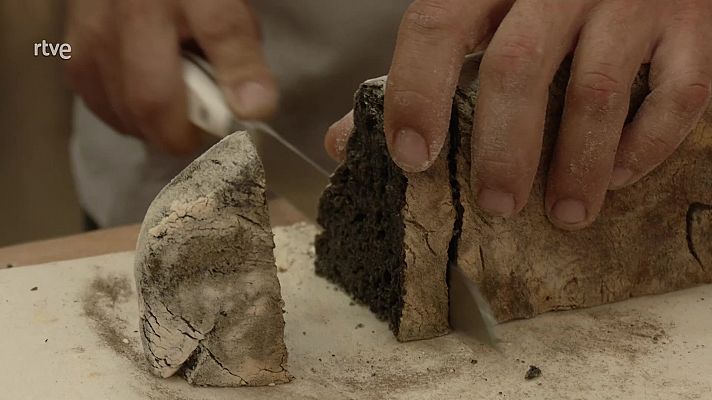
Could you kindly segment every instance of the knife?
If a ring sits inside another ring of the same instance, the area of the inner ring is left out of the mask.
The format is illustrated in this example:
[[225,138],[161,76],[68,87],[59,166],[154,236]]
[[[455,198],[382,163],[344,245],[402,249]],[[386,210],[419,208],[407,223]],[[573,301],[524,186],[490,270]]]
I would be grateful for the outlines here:
[[476,351],[474,340],[487,345],[497,350],[499,341],[496,336],[495,329],[496,321],[488,303],[479,290],[476,284],[468,277],[457,263],[451,261],[448,266],[449,310],[449,320],[451,328],[462,336],[465,342]]
[[208,133],[221,138],[241,129],[247,131],[256,147],[264,168],[269,189],[286,199],[312,221],[316,221],[319,198],[322,192],[329,182],[329,173],[265,123],[258,121],[238,121],[229,108],[214,78],[211,66],[202,58],[194,54],[185,52],[182,59],[183,75],[187,90],[188,118],[197,127]]

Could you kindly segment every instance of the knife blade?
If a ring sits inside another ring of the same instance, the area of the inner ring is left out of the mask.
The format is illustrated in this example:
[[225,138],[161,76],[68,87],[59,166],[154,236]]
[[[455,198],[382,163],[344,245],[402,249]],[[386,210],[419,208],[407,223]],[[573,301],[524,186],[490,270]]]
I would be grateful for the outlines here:
[[187,88],[188,118],[195,125],[204,131],[220,138],[240,130],[248,131],[256,147],[264,168],[268,188],[286,199],[312,221],[316,221],[319,198],[323,190],[329,184],[329,173],[265,123],[258,121],[238,121],[229,108],[214,78],[211,66],[202,58],[194,54],[185,52],[183,56],[183,77]]
[[449,310],[449,321],[452,329],[456,332],[460,333],[466,343],[474,349],[473,339],[498,350],[498,341],[495,330],[496,321],[488,303],[479,290],[476,284],[468,277],[457,263],[451,261],[448,266]]

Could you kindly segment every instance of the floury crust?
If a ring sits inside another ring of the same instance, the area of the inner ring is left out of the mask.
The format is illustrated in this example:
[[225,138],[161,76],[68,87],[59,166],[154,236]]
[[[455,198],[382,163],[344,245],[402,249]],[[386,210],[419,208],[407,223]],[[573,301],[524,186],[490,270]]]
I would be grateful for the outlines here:
[[286,370],[287,352],[283,339],[284,323],[282,312],[283,305],[273,252],[274,244],[266,206],[264,170],[247,133],[239,132],[225,138],[193,162],[164,188],[152,203],[145,217],[137,246],[135,269],[140,309],[140,328],[145,354],[153,373],[165,378],[179,372],[192,384],[210,386],[257,386],[287,382],[292,378]]

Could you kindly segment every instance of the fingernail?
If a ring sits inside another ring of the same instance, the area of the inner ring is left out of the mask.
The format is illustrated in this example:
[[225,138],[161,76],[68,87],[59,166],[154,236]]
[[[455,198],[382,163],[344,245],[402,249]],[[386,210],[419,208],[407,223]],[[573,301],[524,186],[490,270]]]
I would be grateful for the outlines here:
[[394,142],[394,152],[393,157],[395,162],[403,169],[410,172],[419,172],[425,170],[429,165],[429,149],[426,141],[423,137],[413,130],[409,129],[404,129],[397,132]]
[[626,185],[632,177],[633,175],[632,171],[628,169],[620,167],[615,167],[612,173],[610,184],[610,187],[614,189],[622,187]]
[[253,81],[248,81],[240,84],[231,91],[228,92],[228,100],[238,116],[244,118],[263,118],[269,116],[276,108],[278,98],[276,92],[260,83]]
[[558,200],[552,209],[552,216],[557,220],[565,224],[577,224],[586,220],[587,214],[586,208],[581,201],[570,199]]
[[485,188],[482,188],[479,192],[477,200],[479,207],[492,214],[505,217],[509,217],[513,214],[515,207],[515,203],[514,196],[510,193],[506,193]]

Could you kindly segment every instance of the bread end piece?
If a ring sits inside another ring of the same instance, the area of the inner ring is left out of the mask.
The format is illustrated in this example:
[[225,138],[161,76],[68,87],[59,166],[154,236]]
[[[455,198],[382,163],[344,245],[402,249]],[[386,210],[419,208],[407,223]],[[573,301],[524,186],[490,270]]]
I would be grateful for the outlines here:
[[150,369],[156,376],[167,377],[179,372],[192,384],[204,386],[258,386],[288,382],[291,378],[286,369],[287,353],[283,338],[284,334],[283,305],[273,252],[274,245],[266,204],[264,171],[255,149],[245,131],[226,137],[194,161],[164,188],[150,206],[143,223],[138,241],[135,262],[135,273],[139,298],[140,332]]

